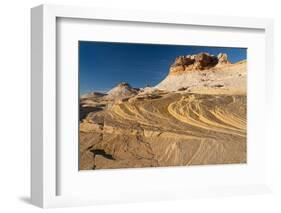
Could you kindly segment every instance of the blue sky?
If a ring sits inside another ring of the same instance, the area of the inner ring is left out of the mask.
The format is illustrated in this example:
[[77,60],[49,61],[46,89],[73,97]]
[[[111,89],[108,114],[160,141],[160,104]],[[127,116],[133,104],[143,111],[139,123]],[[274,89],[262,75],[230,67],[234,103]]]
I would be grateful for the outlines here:
[[230,61],[233,63],[247,58],[247,48],[214,47],[191,46],[144,44],[122,43],[103,42],[79,41],[79,67],[80,89],[80,94],[82,94],[93,91],[105,92],[122,82],[126,82],[135,87],[143,87],[147,85],[151,85],[154,86],[164,79],[168,72],[169,67],[177,56],[183,55],[196,54],[202,52],[206,52],[217,55],[219,53],[227,53]]

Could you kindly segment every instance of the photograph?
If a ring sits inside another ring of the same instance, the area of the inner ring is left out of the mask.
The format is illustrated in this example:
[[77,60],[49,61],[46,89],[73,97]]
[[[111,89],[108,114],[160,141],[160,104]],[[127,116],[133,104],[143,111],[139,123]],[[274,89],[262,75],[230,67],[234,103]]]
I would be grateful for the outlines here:
[[226,47],[162,44],[122,43],[118,42],[84,41],[79,41],[77,50],[79,59],[78,71],[79,81],[79,114],[79,122],[77,130],[79,134],[79,157],[78,162],[79,170],[91,170],[160,167],[205,165],[242,164],[247,163],[247,48],[241,47]]

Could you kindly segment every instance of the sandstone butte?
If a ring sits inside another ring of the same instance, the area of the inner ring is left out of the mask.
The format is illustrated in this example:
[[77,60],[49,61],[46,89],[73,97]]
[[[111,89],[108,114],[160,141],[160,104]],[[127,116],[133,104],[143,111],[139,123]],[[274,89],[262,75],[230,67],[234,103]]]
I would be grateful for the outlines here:
[[179,56],[169,68],[167,76],[156,86],[143,88],[133,88],[129,83],[121,83],[105,94],[94,92],[80,96],[80,153],[79,166],[80,170],[122,168],[161,167],[219,164],[246,163],[247,150],[246,141],[246,119],[247,115],[246,98],[247,64],[245,60],[233,64],[228,61],[227,55],[222,53],[216,56],[205,53],[195,55]]

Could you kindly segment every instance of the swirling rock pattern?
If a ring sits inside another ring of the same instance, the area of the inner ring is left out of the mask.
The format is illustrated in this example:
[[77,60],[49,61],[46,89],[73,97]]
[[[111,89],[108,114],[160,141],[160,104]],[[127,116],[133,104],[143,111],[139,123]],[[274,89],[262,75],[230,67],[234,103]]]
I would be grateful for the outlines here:
[[[123,83],[112,89],[106,94],[91,93],[80,98],[80,170],[99,169],[123,168],[158,167],[199,165],[220,164],[247,163],[247,149],[246,145],[247,131],[246,61],[233,64],[229,63],[225,54],[214,56],[205,53],[195,56],[178,57],[172,66],[167,77],[155,87],[149,87],[142,89],[132,88],[129,84]],[[175,71],[183,65],[184,69]]]
[[[154,99],[146,97],[142,99],[132,99],[119,103],[115,103],[109,108],[99,111],[89,113],[80,125],[80,169],[128,168],[139,167],[174,166],[232,163],[246,163],[246,96],[238,95],[218,95],[169,93]],[[95,150],[103,150],[98,152]]]

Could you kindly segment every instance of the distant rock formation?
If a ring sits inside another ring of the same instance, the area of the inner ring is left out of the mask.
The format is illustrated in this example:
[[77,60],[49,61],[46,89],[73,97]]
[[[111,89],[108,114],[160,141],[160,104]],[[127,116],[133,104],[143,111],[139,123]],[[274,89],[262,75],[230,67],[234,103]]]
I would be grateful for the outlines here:
[[214,88],[217,92],[220,88],[220,92],[224,92],[235,91],[239,93],[246,93],[246,73],[247,69],[246,65],[246,61],[236,62],[238,63],[233,64],[229,62],[227,54],[221,53],[216,56],[212,55],[208,53],[200,53],[195,55],[180,56],[176,58],[174,62],[170,67],[169,72],[165,79],[157,85],[156,84],[155,88],[163,90],[172,91],[183,91],[182,87],[183,88],[190,88],[187,90],[194,92],[194,91],[207,93],[209,92],[213,92]]
[[106,97],[104,98],[107,99],[116,100],[120,100],[126,98],[136,95],[138,93],[138,89],[131,87],[131,85],[125,82],[119,84],[118,85],[109,91],[108,92]]
[[91,93],[87,93],[80,96],[80,98],[83,98],[81,99],[86,98],[97,98],[105,96],[106,94],[99,92],[89,92]]
[[227,54],[223,53],[221,53],[217,56],[212,55],[208,53],[201,53],[194,55],[180,56],[176,58],[174,63],[170,66],[169,74],[180,74],[183,72],[185,72],[197,70],[204,70],[209,69],[218,65],[226,64],[230,64],[229,60],[228,62]]
[[186,92],[213,93],[215,89],[216,92],[225,93],[231,93],[246,94],[247,76],[247,61],[243,60],[233,64],[229,61],[226,53],[220,53],[216,56],[208,53],[203,52],[198,54],[193,55],[179,56],[175,58],[174,62],[170,67],[167,75],[158,85],[154,86],[147,85],[145,88],[134,88],[128,83],[124,82],[119,84],[107,92],[106,94],[97,92],[88,93],[80,97],[81,99],[90,98],[94,99],[102,97],[101,98],[106,101],[110,100],[113,101],[122,101],[137,95],[151,94],[159,90],[168,92],[171,91]]

